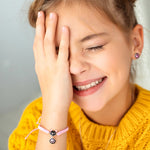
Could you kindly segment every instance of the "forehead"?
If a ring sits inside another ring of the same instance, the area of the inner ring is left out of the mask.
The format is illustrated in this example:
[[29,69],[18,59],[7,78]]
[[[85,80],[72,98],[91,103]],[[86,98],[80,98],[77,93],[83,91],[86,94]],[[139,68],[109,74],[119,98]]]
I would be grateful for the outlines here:
[[69,27],[70,31],[71,38],[75,40],[83,38],[83,35],[93,34],[95,33],[106,32],[113,32],[114,30],[115,25],[101,12],[101,13],[97,11],[93,8],[88,6],[85,4],[77,4],[75,3],[71,6],[63,6],[62,4],[57,7],[53,12],[56,12],[58,15],[58,19],[57,34],[58,40],[60,37],[61,31],[61,27],[64,26],[64,25]]

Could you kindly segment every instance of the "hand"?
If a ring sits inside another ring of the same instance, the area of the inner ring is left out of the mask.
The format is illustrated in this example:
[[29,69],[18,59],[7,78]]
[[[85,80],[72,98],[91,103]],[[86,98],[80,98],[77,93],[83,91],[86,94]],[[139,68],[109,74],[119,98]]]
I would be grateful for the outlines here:
[[[42,94],[43,102],[43,108],[48,110],[49,109],[59,111],[64,110],[68,111],[73,95],[72,81],[71,78],[69,70],[69,63],[68,59],[69,53],[69,31],[68,27],[63,27],[62,29],[61,40],[60,42],[58,56],[56,52],[55,37],[58,19],[57,15],[55,13],[51,13],[51,15],[47,17],[47,20],[46,20],[43,12],[39,12],[36,25],[36,33],[33,47],[35,60],[35,69],[39,82]],[[47,27],[45,30],[45,21],[47,23]]]

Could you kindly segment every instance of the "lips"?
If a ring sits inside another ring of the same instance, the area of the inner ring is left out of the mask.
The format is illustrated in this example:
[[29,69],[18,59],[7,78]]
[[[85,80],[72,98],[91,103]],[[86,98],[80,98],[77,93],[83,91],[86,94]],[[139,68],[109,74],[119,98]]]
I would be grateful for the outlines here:
[[102,77],[100,77],[98,78],[85,81],[81,82],[76,82],[72,85],[75,86],[84,86],[93,82],[98,81],[101,79],[104,80],[102,79],[106,78],[106,76]]
[[88,81],[84,82],[80,82],[79,81],[80,85],[84,85],[86,84],[80,84],[82,83],[89,83],[89,81],[90,81],[91,84],[91,81],[94,81],[93,82],[98,80],[103,79],[101,80],[103,81],[98,84],[92,87],[85,90],[78,90],[74,85],[73,88],[74,94],[78,95],[79,96],[88,96],[92,94],[93,94],[101,89],[102,89],[102,88],[107,81],[107,77],[102,77],[104,78],[98,78],[95,80],[96,79],[92,80],[88,80]]

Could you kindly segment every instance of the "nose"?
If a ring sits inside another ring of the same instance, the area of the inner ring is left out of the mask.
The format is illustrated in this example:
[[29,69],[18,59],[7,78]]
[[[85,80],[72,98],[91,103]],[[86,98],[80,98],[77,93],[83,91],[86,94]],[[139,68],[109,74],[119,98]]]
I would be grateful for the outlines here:
[[79,75],[87,71],[88,69],[88,64],[87,63],[82,57],[78,56],[72,56],[69,58],[70,68],[70,73],[73,75]]

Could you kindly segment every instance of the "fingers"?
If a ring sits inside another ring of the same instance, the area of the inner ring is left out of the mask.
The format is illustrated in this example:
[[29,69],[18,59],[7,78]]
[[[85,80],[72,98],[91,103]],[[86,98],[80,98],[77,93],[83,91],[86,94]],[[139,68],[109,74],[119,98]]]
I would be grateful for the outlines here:
[[57,15],[54,13],[49,13],[51,14],[47,17],[46,22],[47,20],[46,24],[47,28],[46,27],[46,32],[44,41],[44,45],[45,53],[49,60],[50,59],[56,59],[57,54],[56,53],[55,38],[57,23]]
[[62,29],[61,39],[59,49],[58,57],[58,61],[63,62],[65,62],[65,64],[67,60],[68,62],[69,52],[69,31],[68,27],[64,26]]
[[43,12],[39,12],[38,15],[37,19],[36,26],[35,36],[34,43],[33,47],[35,60],[40,59],[41,59],[45,56],[44,55],[43,41],[45,34],[45,28],[44,24],[45,20],[44,14]]
[[[59,49],[58,58],[57,56],[55,42],[56,44],[56,31],[58,18],[56,14],[57,13],[50,13],[50,15],[45,19],[44,13],[42,11],[38,13],[38,16],[36,24],[36,31],[34,43],[33,48],[34,49],[35,61],[40,63],[41,61],[39,60],[47,60],[50,62],[55,63],[57,58],[59,63],[60,61],[60,63],[68,61],[69,53],[69,31],[68,27],[65,27],[65,26],[62,28],[61,39],[59,47]],[[45,21],[46,23],[46,28],[45,25]]]

